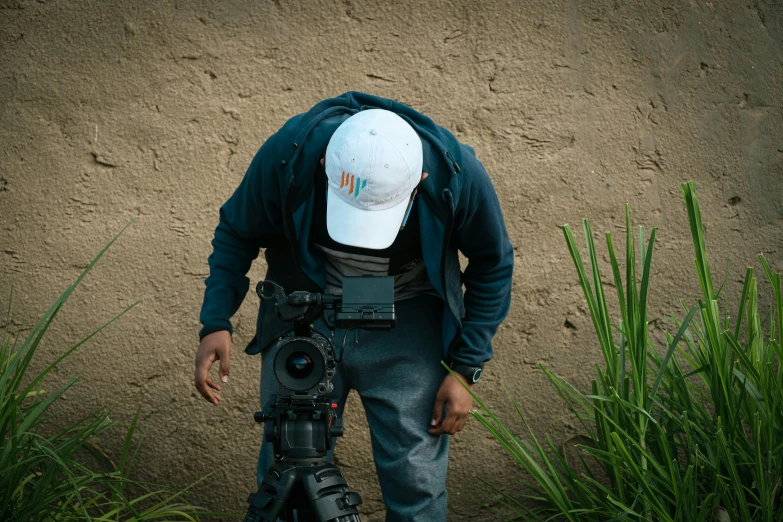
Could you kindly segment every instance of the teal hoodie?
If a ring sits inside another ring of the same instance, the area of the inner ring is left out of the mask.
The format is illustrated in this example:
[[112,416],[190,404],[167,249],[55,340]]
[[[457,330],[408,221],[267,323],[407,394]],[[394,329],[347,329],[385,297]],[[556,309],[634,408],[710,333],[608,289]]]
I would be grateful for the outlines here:
[[[321,253],[309,241],[314,199],[313,183],[315,168],[333,133],[343,121],[360,110],[379,108],[395,112],[411,124],[423,141],[423,170],[428,173],[417,198],[423,259],[432,284],[445,303],[442,323],[443,351],[445,360],[481,367],[492,358],[491,340],[509,310],[514,256],[494,187],[472,148],[459,142],[449,131],[435,124],[430,118],[399,102],[359,92],[349,92],[319,103],[308,111],[291,118],[260,147],[237,189],[221,208],[208,262],[210,269],[200,316],[202,327],[199,337],[221,330],[233,331],[230,319],[239,308],[249,288],[247,274],[252,262],[264,247],[268,270],[265,278],[278,282],[289,292],[296,290],[323,291],[325,284],[325,262]],[[246,349],[247,353],[256,353],[268,346],[284,328],[271,310],[265,310],[261,299],[256,336]],[[458,250],[468,258],[464,274],[460,269]]]

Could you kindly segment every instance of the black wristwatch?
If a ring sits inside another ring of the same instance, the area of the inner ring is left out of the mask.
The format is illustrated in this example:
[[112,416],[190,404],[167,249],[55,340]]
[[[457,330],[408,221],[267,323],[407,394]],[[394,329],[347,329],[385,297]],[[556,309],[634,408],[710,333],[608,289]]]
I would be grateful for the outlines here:
[[481,367],[476,367],[463,364],[459,363],[452,362],[449,366],[453,371],[462,375],[467,379],[468,383],[473,384],[477,383],[480,379],[483,371]]

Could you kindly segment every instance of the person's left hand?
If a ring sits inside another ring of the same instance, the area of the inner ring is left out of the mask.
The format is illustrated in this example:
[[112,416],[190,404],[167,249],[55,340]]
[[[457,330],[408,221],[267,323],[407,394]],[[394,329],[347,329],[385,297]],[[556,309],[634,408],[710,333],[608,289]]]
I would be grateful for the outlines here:
[[[465,425],[468,415],[473,406],[473,398],[470,394],[456,379],[460,379],[472,392],[473,385],[468,383],[466,378],[459,374],[448,374],[444,379],[437,394],[433,412],[431,426],[428,431],[431,435],[436,436],[446,433],[453,435],[462,430]],[[446,407],[446,417],[441,419],[444,403]]]

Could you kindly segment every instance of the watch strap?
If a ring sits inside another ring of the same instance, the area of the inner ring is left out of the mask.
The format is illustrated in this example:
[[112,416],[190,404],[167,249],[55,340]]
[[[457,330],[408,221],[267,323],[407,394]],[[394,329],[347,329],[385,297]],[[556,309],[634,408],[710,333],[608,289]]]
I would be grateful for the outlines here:
[[476,383],[480,379],[482,372],[482,367],[475,367],[460,363],[452,362],[449,366],[453,371],[462,375],[466,378],[468,382],[472,384]]

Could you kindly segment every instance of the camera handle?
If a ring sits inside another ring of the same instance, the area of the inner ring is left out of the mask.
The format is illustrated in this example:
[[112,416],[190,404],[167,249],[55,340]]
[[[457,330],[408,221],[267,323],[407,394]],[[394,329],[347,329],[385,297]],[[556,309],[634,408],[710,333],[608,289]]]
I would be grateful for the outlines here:
[[[322,312],[322,308],[333,309],[334,305],[341,302],[341,296],[330,294],[312,293],[304,291],[294,291],[287,296],[283,287],[274,281],[262,280],[256,285],[256,293],[262,299],[270,300],[274,306],[276,313],[280,319],[286,322],[293,322],[295,334],[299,336],[308,336],[315,316]],[[327,322],[327,326],[332,330],[334,326]]]

